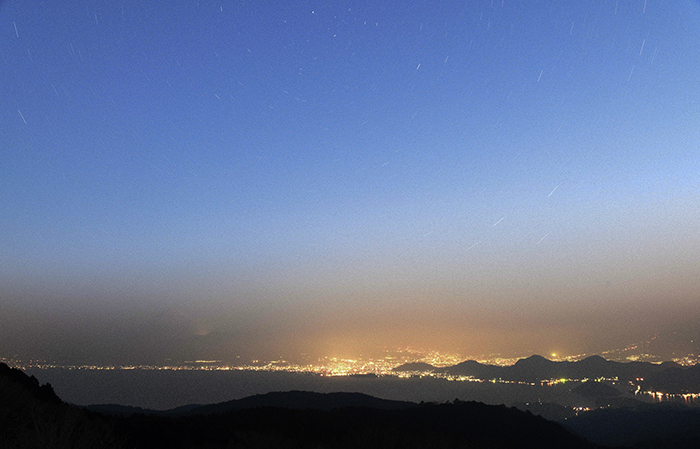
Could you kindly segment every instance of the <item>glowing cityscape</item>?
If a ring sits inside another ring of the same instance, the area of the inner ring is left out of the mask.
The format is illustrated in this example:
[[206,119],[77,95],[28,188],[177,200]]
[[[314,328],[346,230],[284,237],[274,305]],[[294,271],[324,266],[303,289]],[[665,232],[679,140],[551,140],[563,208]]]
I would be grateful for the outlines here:
[[[0,357],[0,361],[14,367],[47,369],[56,368],[71,370],[147,370],[196,371],[260,371],[314,374],[323,377],[346,376],[413,378],[435,378],[458,382],[496,383],[551,387],[569,383],[580,383],[590,381],[602,382],[634,393],[635,397],[648,402],[682,402],[693,404],[700,401],[700,392],[677,394],[645,390],[642,386],[644,379],[640,378],[623,386],[618,378],[575,379],[567,378],[542,379],[537,382],[525,382],[500,379],[483,379],[472,376],[456,375],[430,369],[396,370],[400,365],[410,363],[439,368],[453,366],[468,359],[458,354],[447,354],[434,351],[425,352],[409,348],[387,351],[383,357],[351,358],[321,358],[312,363],[296,364],[283,360],[273,360],[269,361],[257,360],[241,365],[230,365],[218,360],[196,360],[179,363],[155,365],[64,365],[37,360],[22,361]],[[607,351],[607,356],[618,355],[618,361],[625,362],[657,359],[654,355],[642,353],[620,357],[620,354],[627,354],[638,346],[631,346],[620,350]],[[520,358],[494,357],[475,360],[481,364],[505,367],[515,364]],[[688,367],[700,363],[700,355],[689,354],[672,360],[677,364]],[[590,354],[582,354],[574,356],[560,357],[551,353],[548,358],[553,361],[580,361]]]

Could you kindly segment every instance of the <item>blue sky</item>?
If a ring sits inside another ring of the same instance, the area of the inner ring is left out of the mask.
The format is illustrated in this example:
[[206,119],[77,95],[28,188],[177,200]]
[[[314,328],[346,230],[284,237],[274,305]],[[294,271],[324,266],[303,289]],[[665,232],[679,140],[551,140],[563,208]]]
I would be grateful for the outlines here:
[[92,1],[63,4],[4,2],[0,5],[0,195],[0,287],[5,309],[4,353],[49,357],[85,357],[126,353],[126,342],[147,327],[177,329],[152,336],[182,350],[149,353],[149,357],[231,357],[255,350],[265,354],[313,351],[339,353],[410,344],[476,354],[492,352],[596,351],[698,319],[700,187],[700,8],[696,2],[610,0],[572,4],[481,0],[466,2],[423,2],[411,5],[369,2],[178,2]]

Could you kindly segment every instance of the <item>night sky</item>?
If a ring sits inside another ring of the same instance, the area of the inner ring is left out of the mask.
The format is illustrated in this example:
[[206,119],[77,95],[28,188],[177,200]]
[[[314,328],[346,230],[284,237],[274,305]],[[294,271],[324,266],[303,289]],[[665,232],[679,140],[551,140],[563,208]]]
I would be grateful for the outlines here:
[[293,357],[301,353],[341,357],[406,346],[470,354],[577,354],[619,347],[657,332],[700,326],[700,2],[686,0],[528,1],[500,0],[400,2],[354,1],[2,1],[0,9],[0,356],[68,361],[106,362]]

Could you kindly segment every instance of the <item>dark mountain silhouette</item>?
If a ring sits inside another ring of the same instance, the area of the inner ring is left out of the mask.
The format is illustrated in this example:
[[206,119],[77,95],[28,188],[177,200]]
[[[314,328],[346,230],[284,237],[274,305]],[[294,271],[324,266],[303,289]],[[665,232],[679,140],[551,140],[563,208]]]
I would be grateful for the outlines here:
[[[470,376],[481,379],[498,379],[522,382],[535,382],[553,379],[579,379],[616,378],[623,382],[634,381],[652,389],[668,393],[700,392],[700,366],[684,367],[673,362],[657,364],[646,362],[619,362],[609,361],[599,356],[592,356],[577,362],[561,362],[551,361],[537,354],[517,361],[513,366],[499,366],[482,364],[474,360],[465,361],[453,366],[440,368],[431,367],[430,371],[452,375]],[[396,368],[395,371],[416,371],[419,364],[407,364]]]
[[[5,364],[0,363],[0,385],[3,389],[2,391],[6,393],[14,392],[16,397],[30,398],[51,403],[60,404],[62,401],[55,393],[51,385],[48,383],[40,385],[38,380],[33,376],[28,376],[20,370],[12,368]],[[9,395],[6,399],[11,398]]]
[[[459,401],[437,404],[422,404],[384,400],[358,393],[316,393],[297,391],[271,393],[210,405],[190,405],[167,411],[153,411],[132,407],[103,405],[88,408],[103,411],[110,415],[87,410],[62,402],[49,385],[42,385],[36,379],[0,363],[0,447],[9,448],[93,447],[108,448],[179,448],[202,447],[210,448],[311,447],[342,448],[428,447],[473,448],[599,448],[603,445],[640,448],[700,448],[700,408],[675,405],[646,404],[578,413],[577,417],[556,404],[536,403],[519,404],[518,408]],[[531,376],[539,366],[552,373],[571,375],[571,369],[598,367],[621,369],[619,364],[598,359],[567,364],[533,356],[521,362],[509,375]],[[589,381],[574,388],[574,392],[597,401],[615,401],[623,398],[616,389],[599,382]],[[501,368],[471,362],[456,366],[488,370]],[[531,413],[569,418],[556,423]],[[676,366],[658,372],[674,378]],[[682,369],[678,372],[692,377],[694,370]],[[634,371],[648,368],[641,364],[633,364]]]
[[463,448],[497,447],[502,448],[590,448],[597,447],[574,435],[558,424],[513,408],[458,401],[442,404],[415,404],[396,401],[386,401],[361,394],[349,393],[322,394],[296,391],[255,396],[225,403],[199,407],[201,413],[192,405],[183,416],[168,416],[138,413],[128,416],[107,416],[61,402],[49,387],[42,387],[35,379],[0,363],[0,447],[14,448],[91,447],[109,448],[128,447],[170,448],[258,448],[265,447],[286,448],[309,447],[344,448],[356,447],[369,448],[401,447],[408,448],[440,447]]
[[109,419],[103,416],[90,413],[68,404],[63,403],[53,390],[50,384],[41,385],[34,376],[28,376],[20,370],[11,368],[0,362],[0,448],[112,448],[121,447],[120,440],[113,430]]
[[234,410],[241,410],[265,407],[275,407],[296,410],[310,409],[315,410],[330,410],[347,407],[360,407],[387,410],[398,410],[416,406],[416,403],[403,401],[386,400],[360,393],[339,392],[335,393],[320,393],[304,391],[289,391],[287,392],[273,392],[251,396],[237,400],[228,401],[220,403],[204,405],[193,404],[162,411],[145,409],[139,407],[125,406],[110,404],[90,405],[85,407],[87,410],[115,416],[129,416],[137,414],[145,414],[174,417],[193,415],[208,415],[228,412]]
[[340,392],[336,393],[320,393],[301,391],[291,391],[287,392],[274,392],[256,395],[237,400],[192,408],[185,414],[192,415],[199,414],[204,415],[223,412],[264,407],[277,407],[298,410],[310,409],[317,410],[330,410],[347,407],[360,407],[385,410],[399,410],[414,407],[416,403],[380,399],[365,394]]
[[593,442],[610,445],[639,448],[676,449],[696,449],[700,447],[700,408],[676,404],[642,404],[634,407],[620,408],[607,408],[588,412],[559,422],[567,428]]
[[[99,413],[106,415],[121,416],[131,416],[137,414],[151,414],[167,416],[173,414],[182,414],[174,411],[177,409],[163,411],[157,410],[145,409],[140,407],[119,405],[120,404],[95,404],[82,407],[87,411]],[[201,405],[183,406],[187,410],[194,407],[198,407]]]
[[644,362],[633,362],[625,363],[608,361],[599,356],[592,356],[577,362],[554,362],[540,356],[532,356],[521,360],[512,366],[503,368],[504,374],[508,380],[534,381],[546,379],[565,378],[575,379],[598,378],[618,378],[623,381],[649,377],[671,367],[681,367],[674,363],[658,365]]
[[406,363],[399,366],[393,369],[393,371],[398,372],[408,372],[413,371],[428,372],[436,370],[436,367],[427,363],[421,362],[409,362],[411,363]]
[[573,407],[565,406],[551,402],[541,402],[538,401],[534,402],[516,402],[512,405],[519,410],[526,411],[551,421],[559,421],[576,416],[577,411]]
[[643,402],[628,394],[624,394],[619,390],[605,383],[588,380],[573,388],[572,392],[594,403],[596,407],[632,407],[644,404]]
[[538,355],[534,355],[530,357],[518,360],[514,365],[504,368],[506,375],[506,379],[510,379],[528,382],[542,379],[563,378],[568,377],[566,362],[555,362]]
[[500,377],[502,371],[502,367],[482,364],[472,360],[465,361],[451,367],[446,367],[437,371],[453,375],[459,375],[472,376],[476,378],[487,379],[492,379]]
[[390,410],[361,407],[345,407],[329,410],[264,407],[231,411],[218,414],[168,418],[154,415],[120,418],[120,428],[133,438],[128,443],[151,448],[194,447],[280,447],[382,448],[389,447],[415,448],[436,447],[463,448],[590,448],[599,447],[573,435],[557,424],[513,408],[486,405],[481,403],[456,401],[444,404],[423,404],[399,410]]

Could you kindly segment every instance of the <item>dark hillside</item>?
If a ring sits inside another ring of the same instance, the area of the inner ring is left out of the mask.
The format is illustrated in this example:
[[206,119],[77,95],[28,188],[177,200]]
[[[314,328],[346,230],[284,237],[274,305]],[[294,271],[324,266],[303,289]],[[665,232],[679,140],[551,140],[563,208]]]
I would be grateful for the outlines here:
[[267,407],[232,411],[215,415],[202,415],[174,418],[151,415],[121,418],[119,427],[132,438],[129,442],[134,446],[154,448],[219,447],[257,448],[262,447],[289,448],[303,447],[346,448],[384,448],[388,447],[415,448],[435,447],[440,448],[591,448],[596,447],[573,435],[557,424],[521,411],[503,406],[491,406],[480,403],[455,401],[447,404],[424,404],[401,410],[386,410],[361,407],[347,407],[328,410]]
[[404,409],[417,405],[410,402],[386,400],[359,393],[321,393],[301,391],[290,391],[288,392],[273,392],[251,396],[241,399],[216,404],[194,407],[181,413],[189,415],[222,413],[233,410],[237,410],[266,407],[274,407],[301,410],[305,409],[326,410],[349,407],[359,407],[375,409],[395,410]]
[[676,404],[646,404],[635,407],[612,409],[602,409],[585,413],[562,422],[564,426],[591,441],[613,445],[638,448],[677,449],[693,449],[700,448],[700,409]]
[[23,371],[0,364],[0,448],[112,448],[121,447],[110,426],[108,418],[86,412],[76,407],[63,403],[54,392],[50,384],[40,385],[36,378],[27,376]]
[[129,416],[109,416],[92,412],[61,402],[49,385],[41,386],[36,379],[26,376],[23,372],[0,365],[0,448],[234,448],[427,448],[590,448],[595,447],[570,433],[558,424],[516,409],[473,402],[459,402],[440,404],[414,404],[396,401],[386,401],[366,395],[351,393],[320,394],[296,391],[255,396],[222,404],[228,411],[220,413],[204,408],[208,413],[176,417],[139,413]]
[[[38,400],[57,404],[62,402],[56,394],[50,384],[40,385],[38,380],[33,376],[27,376],[25,373],[18,369],[11,368],[5,364],[0,363],[0,387],[4,393],[9,393],[13,391],[17,393],[21,392]],[[10,399],[12,396],[15,400],[20,396],[14,394],[2,399]]]

